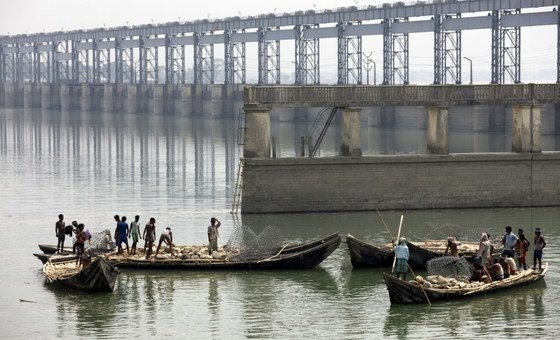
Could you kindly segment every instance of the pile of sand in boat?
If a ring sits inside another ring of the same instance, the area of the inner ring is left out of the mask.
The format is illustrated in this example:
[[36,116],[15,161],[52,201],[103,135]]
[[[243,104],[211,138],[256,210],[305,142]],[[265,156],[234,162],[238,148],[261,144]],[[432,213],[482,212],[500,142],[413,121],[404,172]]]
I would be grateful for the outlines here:
[[481,286],[486,283],[477,281],[467,282],[459,280],[455,278],[447,278],[440,275],[434,275],[423,277],[419,275],[413,280],[411,280],[408,282],[421,285],[425,288],[446,289],[465,289],[476,288]]
[[[199,259],[208,260],[222,260],[229,261],[236,252],[226,252],[223,246],[219,246],[217,251],[213,251],[209,256],[208,245],[173,246],[173,253],[170,253],[169,247],[162,245],[157,256],[153,257],[158,246],[153,246],[150,259],[163,260],[177,259],[178,260],[195,260]],[[118,254],[114,253],[107,255],[112,258],[118,257],[117,258],[145,259],[146,255],[143,248],[138,248],[135,255],[128,255],[125,250],[123,254]]]

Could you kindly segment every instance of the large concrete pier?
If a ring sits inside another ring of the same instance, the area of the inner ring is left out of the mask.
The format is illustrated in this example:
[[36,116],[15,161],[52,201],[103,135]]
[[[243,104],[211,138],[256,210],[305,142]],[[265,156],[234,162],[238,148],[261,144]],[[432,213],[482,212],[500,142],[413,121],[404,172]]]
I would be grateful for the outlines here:
[[0,83],[0,107],[17,108],[34,108],[72,110],[137,113],[144,112],[159,114],[173,113],[182,115],[201,114],[219,115],[226,114],[232,114],[236,111],[234,107],[236,103],[241,106],[243,85],[221,85],[161,84],[116,84],[112,83],[102,84],[83,83],[79,84],[67,83],[32,83]]
[[244,167],[244,184],[242,196],[242,213],[317,212],[393,210],[415,209],[519,207],[560,206],[560,153],[493,153],[489,154],[459,154],[443,156],[435,155],[346,157],[308,158],[246,159]]

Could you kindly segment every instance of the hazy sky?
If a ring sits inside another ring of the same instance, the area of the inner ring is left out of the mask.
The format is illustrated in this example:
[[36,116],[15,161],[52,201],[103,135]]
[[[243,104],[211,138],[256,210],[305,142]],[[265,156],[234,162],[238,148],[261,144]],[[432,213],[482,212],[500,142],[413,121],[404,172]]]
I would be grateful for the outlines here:
[[[173,0],[150,1],[146,0],[0,0],[0,35],[46,32],[86,28],[107,27],[192,20],[208,18],[255,15],[274,12],[279,13],[311,9],[335,9],[336,7],[378,5],[392,0],[266,0],[209,0],[205,1]],[[525,28],[522,29],[522,53],[522,82],[556,82],[556,47],[557,35],[555,26]],[[464,31],[462,37],[463,46],[462,53],[473,60],[474,69],[473,76],[475,83],[488,83],[490,79],[490,29],[489,30]],[[410,83],[425,83],[433,80],[433,33],[423,33],[410,35]],[[325,38],[321,43],[321,71],[336,75],[336,42]],[[377,80],[381,78],[382,48],[382,41],[380,36],[368,36],[363,38],[363,51],[372,53],[372,57],[377,63]],[[282,61],[284,69],[292,65],[293,53],[287,52],[292,48],[293,42],[282,41]],[[256,70],[256,54],[248,46],[248,65]],[[468,83],[468,62],[463,61],[463,83]],[[332,79],[321,76],[321,81],[330,82]]]

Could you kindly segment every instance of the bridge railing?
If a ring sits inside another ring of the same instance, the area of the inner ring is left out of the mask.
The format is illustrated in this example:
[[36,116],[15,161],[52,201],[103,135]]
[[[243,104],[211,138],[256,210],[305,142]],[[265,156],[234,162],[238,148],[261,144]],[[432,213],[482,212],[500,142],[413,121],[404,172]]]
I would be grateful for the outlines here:
[[251,86],[245,88],[244,99],[246,104],[258,104],[272,106],[297,107],[329,107],[338,106],[342,107],[357,106],[389,106],[400,105],[405,106],[428,105],[464,105],[501,103],[512,104],[524,104],[554,102],[560,101],[560,84],[511,84],[505,85],[493,84],[485,85],[405,85],[383,86],[349,85],[328,86],[324,85],[308,86]]

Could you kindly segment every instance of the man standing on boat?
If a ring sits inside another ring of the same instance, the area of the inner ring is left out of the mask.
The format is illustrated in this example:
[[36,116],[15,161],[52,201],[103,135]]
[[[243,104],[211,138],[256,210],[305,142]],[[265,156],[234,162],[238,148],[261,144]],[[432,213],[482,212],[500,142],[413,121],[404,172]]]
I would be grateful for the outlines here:
[[502,244],[504,248],[501,255],[504,256],[508,256],[514,259],[516,252],[515,250],[519,239],[516,235],[512,233],[512,227],[510,226],[506,226],[505,229],[506,234],[504,236],[502,240]]
[[395,248],[396,265],[395,268],[396,277],[399,278],[401,273],[403,275],[403,280],[406,280],[406,276],[408,269],[409,250],[404,237],[400,237],[398,244]]
[[63,220],[64,218],[63,214],[59,214],[58,216],[59,220],[56,222],[55,227],[55,236],[56,236],[58,240],[57,247],[57,253],[61,254],[63,252],[65,237],[64,230],[65,232],[65,224]]
[[121,220],[117,225],[115,232],[116,243],[118,248],[117,254],[122,254],[123,252],[122,245],[123,241],[126,244],[127,254],[129,254],[129,247],[127,237],[128,228],[128,224],[126,222],[126,216],[123,216]]
[[541,229],[536,227],[535,231],[534,246],[535,247],[534,252],[534,259],[533,264],[534,262],[533,270],[536,270],[536,265],[538,259],[539,267],[539,271],[542,271],[542,252],[544,248],[546,245],[544,238],[541,234]]
[[147,260],[150,256],[152,251],[153,243],[155,240],[155,222],[156,222],[155,218],[151,217],[149,221],[146,225],[143,232],[143,236],[145,241],[144,250],[146,254],[146,258]]
[[209,243],[208,249],[209,251],[209,255],[213,255],[212,254],[213,251],[217,251],[218,247],[218,243],[217,241],[219,234],[218,229],[221,225],[221,222],[219,221],[214,217],[212,217],[211,220],[211,224],[208,228],[208,232],[207,230]]
[[130,223],[130,228],[128,234],[129,237],[132,237],[132,241],[133,241],[131,248],[131,254],[134,255],[136,254],[136,248],[139,237],[140,231],[139,222],[140,216],[136,215],[134,221]]

